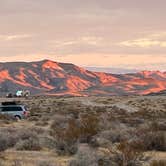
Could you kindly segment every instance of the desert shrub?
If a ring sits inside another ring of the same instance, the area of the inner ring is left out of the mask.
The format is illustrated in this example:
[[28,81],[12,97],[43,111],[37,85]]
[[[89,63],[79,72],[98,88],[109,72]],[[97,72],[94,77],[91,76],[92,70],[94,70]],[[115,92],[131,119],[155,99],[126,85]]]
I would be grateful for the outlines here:
[[144,135],[143,136],[141,139],[142,139],[142,143],[144,147],[145,150],[152,150],[165,151],[166,149],[166,137],[164,132],[160,131],[156,132],[148,132]]
[[3,135],[0,135],[0,152],[1,152],[7,149],[8,147],[7,141]]
[[39,143],[39,139],[36,137],[31,137],[29,138],[24,140],[20,140],[16,145],[16,149],[19,150],[25,150],[34,151],[42,149],[41,148],[40,144]]
[[133,138],[134,132],[135,129],[131,128],[130,128],[124,124],[119,122],[120,121],[113,119],[115,120],[110,120],[109,123],[110,123],[110,127],[105,129],[100,130],[97,135],[98,137],[103,138],[113,143],[118,143],[125,140],[129,140]]
[[[59,114],[55,114],[57,115],[53,116],[53,121],[51,125],[52,132],[57,132],[56,131],[56,130],[65,128],[67,123],[69,119],[69,117],[67,116],[61,115]],[[55,133],[51,133],[53,134]]]
[[124,141],[119,143],[117,147],[117,151],[113,151],[111,152],[115,154],[114,161],[120,166],[135,166],[140,165],[141,159],[142,161],[143,154],[142,149],[139,149],[139,146],[135,146],[137,145],[137,142],[133,142],[135,143],[133,144],[127,141]]
[[13,133],[6,132],[2,132],[4,133],[0,133],[0,151],[3,151],[9,148],[14,146],[16,144],[17,140],[17,136],[12,134]]
[[19,150],[40,150],[41,148],[40,142],[39,141],[39,137],[35,131],[28,129],[30,130],[26,129],[28,130],[21,131],[18,133],[19,137],[19,139],[16,145],[16,149]]
[[164,122],[157,122],[155,121],[153,122],[149,125],[149,129],[152,131],[166,131],[166,123]]
[[64,129],[60,128],[56,128],[55,134],[56,134],[55,136],[56,140],[56,144],[57,152],[60,154],[74,154],[77,150],[77,144],[79,136],[79,127],[78,129],[77,124],[75,120],[70,120],[68,123],[67,127]]
[[106,166],[110,165],[113,166],[117,166],[116,163],[113,162],[109,155],[105,155],[107,154],[100,152],[102,151],[97,151],[97,150],[92,148],[87,145],[89,144],[83,144],[82,146],[81,144],[77,152],[77,153],[74,157],[74,159],[70,161],[69,166]]
[[[34,118],[38,119],[42,117],[42,111],[44,110],[40,110],[42,109],[39,105],[38,107],[36,106],[34,107],[30,109],[29,108],[30,115],[28,119],[33,121]],[[41,109],[39,109],[39,108],[40,108]]]
[[160,161],[155,160],[151,162],[150,166],[165,166],[166,164],[166,160],[158,160]]
[[40,139],[40,143],[43,148],[51,149],[53,149],[51,150],[56,149],[56,141],[52,136],[51,138],[48,134],[47,136],[42,136]]
[[30,132],[32,132],[38,135],[43,134],[45,131],[46,130],[41,127],[33,127],[31,128],[26,129]]
[[18,129],[20,130],[10,128],[0,129],[0,151],[1,151],[5,150],[9,148],[16,147],[16,149],[21,150],[27,149],[28,150],[32,149],[39,150],[40,148],[39,139],[40,134],[44,132],[43,131],[41,128]]
[[41,161],[39,162],[38,162],[37,166],[57,166],[55,164],[53,165],[51,162],[47,161]]
[[122,141],[131,139],[132,136],[128,130],[124,129],[113,129],[111,130],[106,130],[99,133],[99,137],[105,138],[106,139],[113,143],[118,143]]
[[41,121],[43,120],[36,122],[35,125],[38,126],[47,126],[49,123],[46,121]]
[[56,150],[59,155],[67,155],[65,154],[69,155],[72,155],[76,153],[77,149],[77,142],[71,141],[73,142],[69,142],[63,139],[64,140],[56,140]]
[[57,149],[58,151],[63,153],[74,154],[77,150],[77,144],[79,141],[84,142],[90,142],[90,138],[91,140],[93,136],[97,134],[98,130],[98,120],[95,116],[91,115],[82,115],[80,119],[78,120],[77,120],[73,118],[64,119],[64,117],[58,116],[58,119],[55,119],[52,125],[51,126],[51,135],[55,137],[56,139],[57,145]]
[[159,123],[159,122],[154,121],[150,123],[143,126],[136,131],[136,135],[137,137],[140,141],[140,146],[141,144],[142,148],[143,146],[145,151],[151,150],[164,151],[166,150],[166,134],[163,127],[163,123]]
[[19,139],[21,140],[25,140],[30,138],[31,137],[37,137],[37,134],[35,130],[31,129],[23,129],[18,131],[17,132],[18,136],[19,134]]
[[0,166],[4,166],[4,163],[1,159],[0,162]]
[[29,116],[28,119],[30,121],[35,121],[35,122],[39,120],[39,117],[35,116]]
[[37,107],[33,107],[29,109],[30,113],[31,116],[36,115],[36,111],[37,113],[39,108]]
[[20,140],[21,139],[28,139],[30,137],[34,137],[32,136],[37,137],[43,134],[46,130],[44,128],[38,127],[32,126],[34,127],[25,128],[21,128],[14,132],[18,133],[17,134]]
[[17,119],[12,116],[10,116],[6,114],[0,114],[0,121],[4,123],[9,123],[13,121],[17,121],[15,120]]
[[107,139],[104,138],[97,135],[95,136],[91,139],[91,140],[89,144],[93,147],[95,148],[100,147],[105,147],[106,148],[111,145],[111,142]]
[[70,161],[70,162],[69,166],[98,166],[98,157],[96,152],[91,150],[90,148],[86,147],[79,149],[76,155],[74,160]]
[[80,106],[75,105],[74,107],[74,105],[66,108],[67,113],[72,115],[74,118],[78,118],[79,116],[79,114],[82,108],[78,107]]
[[24,164],[19,160],[14,160],[11,166],[23,166]]
[[98,117],[94,114],[85,114],[81,116],[80,121],[80,141],[86,143],[90,142],[90,141],[94,135],[96,135],[99,131],[99,121]]
[[111,127],[110,118],[110,114],[105,111],[105,112],[99,115],[100,122],[99,123],[100,130],[109,130]]

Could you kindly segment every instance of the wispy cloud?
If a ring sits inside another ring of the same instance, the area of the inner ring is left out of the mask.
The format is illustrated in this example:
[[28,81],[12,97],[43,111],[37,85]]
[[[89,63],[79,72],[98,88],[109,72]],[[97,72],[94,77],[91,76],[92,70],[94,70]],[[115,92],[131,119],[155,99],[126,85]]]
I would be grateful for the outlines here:
[[148,36],[144,38],[140,38],[132,40],[123,41],[119,43],[117,44],[121,46],[132,47],[140,47],[145,48],[156,47],[160,47],[165,48],[166,46],[166,32],[160,32],[162,33],[157,33],[150,35],[148,35]]
[[121,42],[120,45],[130,47],[141,47],[146,48],[156,46],[162,47],[166,47],[166,41],[153,40],[151,39],[141,38],[143,39],[130,40]]
[[0,40],[6,41],[10,41],[22,39],[29,38],[33,36],[28,34],[23,34],[21,35],[18,34],[14,35],[0,35]]
[[62,47],[66,46],[79,45],[85,44],[91,46],[95,46],[100,45],[102,40],[104,39],[100,37],[90,36],[83,36],[81,37],[80,37],[76,39],[60,41],[51,41],[50,43],[54,45],[56,47]]

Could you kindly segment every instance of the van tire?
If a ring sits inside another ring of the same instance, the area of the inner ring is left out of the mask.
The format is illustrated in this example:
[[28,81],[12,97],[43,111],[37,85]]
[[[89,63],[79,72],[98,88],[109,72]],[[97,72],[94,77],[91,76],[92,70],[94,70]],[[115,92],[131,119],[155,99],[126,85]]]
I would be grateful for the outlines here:
[[15,116],[15,117],[17,121],[21,120],[21,117],[18,115]]

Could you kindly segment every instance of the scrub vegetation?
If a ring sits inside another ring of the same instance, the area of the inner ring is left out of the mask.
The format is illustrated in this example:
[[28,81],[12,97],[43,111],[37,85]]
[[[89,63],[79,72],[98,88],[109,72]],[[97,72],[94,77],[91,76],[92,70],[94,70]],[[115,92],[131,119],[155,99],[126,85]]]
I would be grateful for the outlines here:
[[21,103],[27,105],[30,111],[30,115],[27,119],[19,121],[5,115],[0,115],[0,165],[7,166],[9,165],[16,166],[145,166],[165,166],[166,162],[166,96],[157,96],[109,97],[49,97],[43,96],[41,97],[33,97],[25,99],[19,99]]

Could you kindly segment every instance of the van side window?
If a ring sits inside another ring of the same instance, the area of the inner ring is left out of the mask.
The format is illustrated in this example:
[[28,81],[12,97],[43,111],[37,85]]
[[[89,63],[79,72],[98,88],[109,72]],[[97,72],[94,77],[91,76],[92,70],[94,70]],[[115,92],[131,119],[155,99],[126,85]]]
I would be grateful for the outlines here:
[[22,111],[22,108],[20,107],[3,107],[2,110],[2,112],[9,112],[18,111]]
[[7,112],[8,111],[7,107],[2,107],[1,113],[2,112]]

